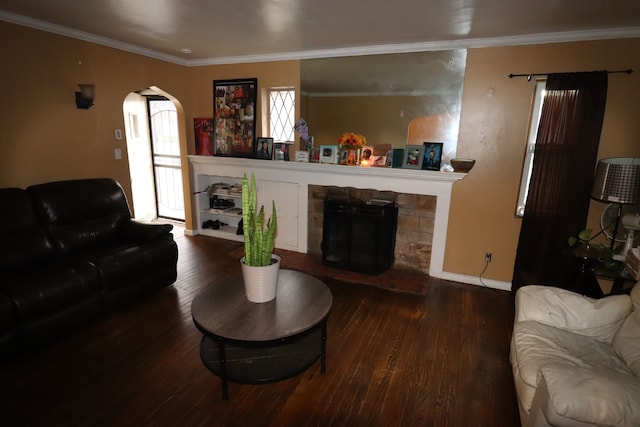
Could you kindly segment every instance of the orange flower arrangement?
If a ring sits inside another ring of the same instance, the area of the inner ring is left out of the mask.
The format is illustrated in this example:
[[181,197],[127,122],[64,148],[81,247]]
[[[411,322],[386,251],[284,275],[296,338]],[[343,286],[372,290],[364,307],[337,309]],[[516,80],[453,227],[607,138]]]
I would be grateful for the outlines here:
[[341,149],[355,149],[360,148],[366,144],[366,138],[362,135],[351,132],[347,132],[342,135],[338,140],[339,145]]

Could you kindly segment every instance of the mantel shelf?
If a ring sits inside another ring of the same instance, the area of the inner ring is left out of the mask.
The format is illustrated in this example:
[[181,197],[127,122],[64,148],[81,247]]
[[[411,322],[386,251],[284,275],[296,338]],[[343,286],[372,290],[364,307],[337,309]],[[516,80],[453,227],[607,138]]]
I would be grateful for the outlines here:
[[411,194],[436,196],[436,204],[430,270],[430,276],[441,277],[443,266],[451,195],[453,184],[463,178],[468,174],[462,173],[393,168],[365,167],[286,161],[273,161],[245,158],[189,155],[189,159],[192,172],[193,182],[197,183],[199,175],[223,176],[240,178],[246,173],[254,173],[257,180],[276,183],[288,183],[297,185],[297,245],[294,250],[307,253],[308,185],[347,187]]
[[378,178],[392,177],[434,181],[448,182],[452,183],[462,179],[467,175],[466,173],[448,172],[382,167],[368,167],[350,166],[322,163],[299,162],[289,161],[277,161],[261,160],[248,158],[220,157],[193,155],[189,155],[190,163],[223,165],[235,167],[243,167],[248,170],[257,166],[266,169],[300,171],[306,171],[316,173],[330,174],[337,173],[344,175],[367,176],[374,176]]

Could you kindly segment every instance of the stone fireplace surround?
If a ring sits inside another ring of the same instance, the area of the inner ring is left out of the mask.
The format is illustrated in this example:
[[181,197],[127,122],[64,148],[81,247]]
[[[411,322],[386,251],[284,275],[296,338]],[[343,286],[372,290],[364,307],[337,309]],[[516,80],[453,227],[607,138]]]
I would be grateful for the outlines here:
[[[324,191],[350,192],[354,197],[389,198],[396,200],[400,208],[400,213],[396,246],[396,268],[425,272],[431,276],[439,278],[443,276],[443,266],[452,186],[457,181],[464,178],[466,174],[459,173],[393,168],[361,167],[311,163],[259,160],[242,158],[199,156],[190,155],[191,183],[197,183],[199,175],[223,176],[241,178],[246,171],[254,173],[258,181],[296,184],[297,222],[293,227],[297,235],[297,246],[282,248],[304,253],[317,253],[320,244],[315,235],[322,227],[317,225],[316,204]],[[199,234],[198,228],[185,231],[192,235]],[[194,211],[198,208],[197,203],[193,204]],[[371,194],[377,197],[367,197]]]
[[308,219],[308,253],[322,255],[321,245],[323,234],[323,208],[325,199],[366,202],[372,199],[393,201],[399,209],[398,216],[398,223],[395,240],[394,262],[393,267],[397,269],[429,274],[430,263],[432,248],[436,201],[436,196],[420,195],[346,187],[310,185],[309,190]]

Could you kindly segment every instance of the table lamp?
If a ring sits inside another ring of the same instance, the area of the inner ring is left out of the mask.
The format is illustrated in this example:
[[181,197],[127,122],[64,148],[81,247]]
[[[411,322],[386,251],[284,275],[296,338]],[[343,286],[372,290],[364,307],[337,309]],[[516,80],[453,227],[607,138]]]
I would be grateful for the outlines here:
[[621,216],[622,204],[640,204],[640,158],[606,158],[600,160],[597,166],[591,197],[598,201],[618,204],[618,209],[612,238],[611,239],[611,247],[613,250]]

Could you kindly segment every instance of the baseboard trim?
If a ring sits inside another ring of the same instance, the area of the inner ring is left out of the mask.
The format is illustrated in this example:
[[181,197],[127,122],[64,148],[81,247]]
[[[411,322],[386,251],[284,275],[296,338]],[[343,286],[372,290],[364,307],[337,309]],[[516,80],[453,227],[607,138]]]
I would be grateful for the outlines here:
[[511,291],[512,286],[512,282],[506,282],[483,278],[481,279],[477,276],[471,276],[454,273],[447,272],[443,272],[441,278],[447,280],[468,284],[490,288],[500,290]]

